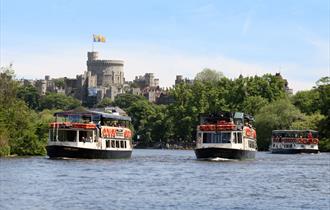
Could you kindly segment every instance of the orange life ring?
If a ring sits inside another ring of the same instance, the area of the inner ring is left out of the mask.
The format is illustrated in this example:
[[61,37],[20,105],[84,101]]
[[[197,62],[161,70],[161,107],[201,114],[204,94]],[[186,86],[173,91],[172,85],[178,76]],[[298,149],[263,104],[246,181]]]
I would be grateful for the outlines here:
[[303,144],[304,143],[302,138],[301,138],[297,141],[301,144]]
[[129,130],[125,130],[124,133],[124,138],[130,138],[131,136],[131,131]]
[[248,127],[246,127],[245,130],[245,135],[247,136],[251,136],[251,129]]
[[319,140],[316,138],[313,139],[313,144],[318,144]]
[[306,139],[303,139],[303,143],[306,144],[308,144],[308,139],[304,138]]

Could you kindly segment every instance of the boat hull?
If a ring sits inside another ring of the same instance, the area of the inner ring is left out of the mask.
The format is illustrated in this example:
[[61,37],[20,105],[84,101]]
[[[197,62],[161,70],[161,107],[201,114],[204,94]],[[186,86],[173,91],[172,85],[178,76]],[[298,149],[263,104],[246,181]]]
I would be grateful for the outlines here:
[[50,145],[46,147],[47,153],[47,155],[51,158],[76,158],[97,159],[117,159],[130,158],[132,153],[132,150],[106,150],[92,149],[76,147],[64,146],[54,145]]
[[319,152],[318,150],[314,149],[284,149],[279,148],[275,149],[271,149],[271,153],[276,154],[292,154],[309,153],[313,153],[315,154]]
[[226,148],[217,148],[214,147],[210,148],[203,148],[195,149],[195,153],[197,158],[200,159],[218,158],[233,159],[237,159],[241,160],[246,159],[255,159],[255,157],[256,151],[247,150],[243,150]]

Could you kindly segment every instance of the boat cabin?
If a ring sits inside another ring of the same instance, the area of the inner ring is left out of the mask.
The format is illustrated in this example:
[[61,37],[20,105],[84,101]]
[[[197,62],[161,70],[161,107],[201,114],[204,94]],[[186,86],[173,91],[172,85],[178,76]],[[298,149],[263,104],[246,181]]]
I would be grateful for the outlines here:
[[252,126],[253,121],[253,117],[240,112],[235,112],[233,113],[227,112],[225,113],[221,113],[204,116],[201,117],[200,124],[197,128],[197,147],[211,147],[220,146],[228,148],[243,149],[256,149],[256,130]]
[[55,122],[50,124],[49,137],[49,142],[54,143],[58,142],[60,144],[65,142],[66,145],[82,147],[94,147],[100,149],[131,149],[132,145],[131,141],[132,135],[130,128],[131,124],[130,125],[131,118],[127,116],[123,116],[112,113],[106,113],[94,110],[78,111],[72,110],[74,111],[59,112],[55,113]]

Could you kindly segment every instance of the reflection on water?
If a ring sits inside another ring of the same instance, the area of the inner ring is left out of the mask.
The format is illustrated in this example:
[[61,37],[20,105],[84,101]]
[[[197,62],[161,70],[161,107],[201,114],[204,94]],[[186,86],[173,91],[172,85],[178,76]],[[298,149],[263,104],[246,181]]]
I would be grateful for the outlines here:
[[323,153],[315,155],[304,154],[298,155],[279,155],[261,152],[257,153],[256,160],[242,161],[196,161],[193,151],[167,150],[141,150],[135,149],[131,159],[123,160],[84,160],[80,159],[52,160],[42,157],[20,158],[9,158],[1,159],[0,182],[0,209],[329,209],[330,189],[329,190],[330,176],[329,163],[330,155]]

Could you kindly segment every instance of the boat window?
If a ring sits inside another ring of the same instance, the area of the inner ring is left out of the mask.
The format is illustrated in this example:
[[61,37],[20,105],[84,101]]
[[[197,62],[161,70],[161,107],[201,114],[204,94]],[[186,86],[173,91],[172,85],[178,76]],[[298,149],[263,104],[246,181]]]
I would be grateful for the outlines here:
[[61,141],[65,141],[76,142],[76,140],[77,132],[73,130],[58,130],[58,140]]
[[106,126],[119,127],[125,127],[125,128],[129,127],[129,121],[122,120],[112,119],[104,119],[101,124]]
[[241,144],[242,144],[242,134],[243,133],[239,132],[237,134],[238,143]]
[[221,143],[230,143],[230,141],[231,133],[222,133]]
[[116,148],[115,141],[116,140],[111,140],[111,146],[112,148]]
[[254,141],[250,141],[249,139],[248,144],[248,146],[251,148],[255,148],[255,142]]
[[127,141],[124,141],[124,148],[127,148]]
[[93,131],[79,131],[79,141],[82,142],[93,142]]
[[119,141],[116,141],[116,148],[120,148]]
[[211,140],[211,133],[204,133],[203,136],[203,143],[212,143],[210,142]]
[[121,148],[125,148],[124,145],[124,141],[120,141],[120,144]]
[[106,148],[110,148],[110,140],[106,140]]
[[56,141],[55,137],[54,139],[54,134],[52,129],[50,130],[49,131],[49,137],[50,141]]
[[213,134],[212,143],[221,143],[221,134]]
[[204,133],[203,136],[203,143],[230,143],[231,133],[227,132],[229,133]]

